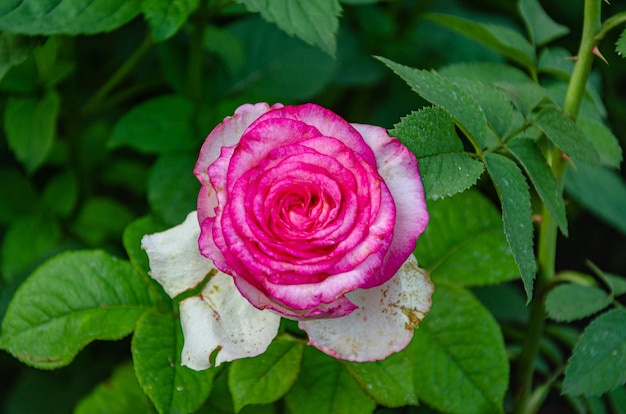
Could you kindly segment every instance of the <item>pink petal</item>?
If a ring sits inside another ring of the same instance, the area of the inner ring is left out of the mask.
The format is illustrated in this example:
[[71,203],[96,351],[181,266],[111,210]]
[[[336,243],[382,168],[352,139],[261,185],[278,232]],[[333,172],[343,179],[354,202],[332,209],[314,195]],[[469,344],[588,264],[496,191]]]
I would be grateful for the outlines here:
[[[394,237],[383,263],[382,276],[395,273],[405,260],[414,251],[417,239],[427,226],[429,218],[421,179],[419,173],[417,160],[413,154],[395,138],[391,138],[384,129],[376,126],[357,124],[351,125],[362,134],[364,139],[374,152],[379,173],[386,183],[395,203],[396,209],[396,220]],[[376,286],[382,282],[373,278],[364,288]]]
[[201,255],[198,248],[198,239],[200,231],[195,210],[189,214],[183,223],[163,232],[144,236],[141,243],[148,256],[150,265],[150,276],[161,284],[167,294],[172,298],[187,290],[195,288],[206,277],[211,270],[217,270],[212,261]]
[[338,319],[308,320],[299,322],[299,327],[307,332],[309,339],[309,344],[334,357],[346,360],[362,362],[380,360],[405,348],[411,340],[414,331],[431,307],[432,301],[433,286],[426,271],[420,269],[414,256],[410,255],[398,272],[391,280],[378,287],[365,290],[360,289],[345,295],[360,308],[346,316]]
[[215,365],[241,358],[256,356],[264,352],[277,334],[280,321],[280,316],[270,311],[262,311],[255,308],[237,291],[231,277],[219,271],[208,283],[202,291],[202,295],[188,298],[180,302],[180,312],[184,338],[181,364],[195,370],[202,370],[211,367],[210,359],[216,351]]
[[[222,147],[226,147],[236,145],[239,141],[246,128],[260,116],[264,113],[277,108],[281,108],[283,104],[275,104],[271,106],[266,103],[259,103],[254,105],[250,104],[245,104],[241,106],[235,111],[234,115],[226,117],[211,133],[205,140],[202,147],[196,164],[194,169],[194,173],[203,186],[199,195],[198,212],[199,222],[201,222],[206,218],[214,215],[212,209],[217,204],[213,190],[209,182],[207,171],[208,166],[218,158]],[[203,204],[205,199],[207,204]]]

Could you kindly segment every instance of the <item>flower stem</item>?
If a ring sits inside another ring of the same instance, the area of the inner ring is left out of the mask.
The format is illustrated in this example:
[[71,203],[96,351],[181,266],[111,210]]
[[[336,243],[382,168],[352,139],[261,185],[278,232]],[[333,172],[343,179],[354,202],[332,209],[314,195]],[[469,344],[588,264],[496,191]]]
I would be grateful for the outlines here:
[[[548,393],[533,393],[533,381],[535,362],[545,324],[545,293],[550,281],[555,276],[555,266],[557,235],[557,225],[544,204],[542,208],[542,220],[539,228],[538,247],[538,263],[539,269],[535,286],[534,297],[531,303],[531,312],[528,331],[519,361],[517,383],[518,398],[515,405],[515,414],[531,414],[536,412]],[[585,0],[582,37],[575,66],[570,80],[565,99],[563,110],[573,118],[577,116],[579,111],[594,58],[593,49],[599,40],[595,37],[602,31],[601,18],[601,0]],[[547,155],[553,173],[562,192],[564,174],[567,164],[561,151],[557,148],[553,148]]]

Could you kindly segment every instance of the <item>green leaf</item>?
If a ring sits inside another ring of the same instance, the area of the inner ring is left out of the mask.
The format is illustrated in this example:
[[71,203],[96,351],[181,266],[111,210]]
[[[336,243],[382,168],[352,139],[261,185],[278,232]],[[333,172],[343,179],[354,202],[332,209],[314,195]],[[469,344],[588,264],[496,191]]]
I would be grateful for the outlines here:
[[157,216],[163,219],[166,224],[173,225],[181,223],[189,212],[196,209],[197,196],[201,185],[193,175],[193,170],[197,157],[193,155],[181,154],[169,154],[161,156],[153,166],[149,173],[147,195],[150,206]]
[[318,0],[314,1],[304,0],[236,0],[245,5],[251,12],[259,12],[264,19],[276,25],[290,35],[295,35],[309,44],[320,48],[329,55],[334,57],[336,50],[336,36],[339,26],[339,16],[341,12],[341,7],[338,0]]
[[551,47],[543,49],[539,57],[538,68],[540,72],[550,74],[561,79],[568,81],[573,71],[575,63],[570,52],[567,49],[559,47]]
[[67,217],[73,210],[78,200],[78,184],[76,176],[69,172],[60,174],[52,178],[45,188],[42,197],[42,202],[54,213],[61,217]]
[[190,14],[195,10],[198,5],[199,0],[144,0],[141,4],[141,9],[152,31],[153,35],[155,41],[159,42],[167,39],[174,35],[185,22]]
[[282,340],[275,340],[264,353],[254,358],[246,358],[233,361],[229,371],[228,381],[234,404],[235,412],[239,412],[244,406],[252,404],[267,404],[278,400],[293,386],[299,374],[304,345],[297,342]]
[[110,31],[128,22],[140,12],[140,2],[123,0],[96,1],[90,0],[6,0],[0,7],[0,31],[24,34],[42,34],[46,35],[57,34],[90,34]]
[[483,164],[463,151],[463,145],[460,139],[456,134],[454,123],[449,114],[439,107],[431,107],[419,111],[402,118],[400,123],[396,124],[393,130],[389,131],[390,135],[396,137],[414,153],[419,160],[420,173],[423,183],[426,197],[430,199],[437,199],[446,197],[465,190],[475,184],[484,170]]
[[144,314],[138,321],[132,341],[133,360],[138,380],[143,390],[150,398],[160,413],[187,412],[194,412],[203,404],[210,394],[215,368],[202,371],[195,371],[181,365],[181,356],[183,345],[183,335],[180,321],[171,314],[163,314],[154,310]]
[[406,349],[380,361],[356,363],[347,361],[344,363],[347,369],[364,391],[380,405],[388,407],[400,407],[408,405],[417,405],[417,399],[413,382],[414,371],[413,366],[414,365],[413,358],[415,356]]
[[602,165],[618,169],[623,159],[622,150],[618,140],[608,127],[599,121],[580,117],[577,121],[577,124],[581,130],[599,153],[601,166]]
[[509,378],[509,366],[502,335],[498,325],[488,311],[467,291],[462,288],[440,282],[435,290],[432,309],[416,331],[409,349],[414,356],[414,383],[419,399],[438,410],[448,413],[470,414],[497,413],[503,412],[503,401]]
[[150,413],[157,413],[150,401],[139,386],[132,364],[128,363],[119,366],[114,369],[111,377],[100,384],[89,394],[81,400],[75,408],[74,414],[124,414],[133,412]]
[[521,16],[526,24],[531,40],[538,46],[543,45],[557,38],[567,35],[570,31],[567,27],[556,22],[546,13],[537,0],[520,0],[518,4],[518,8]]
[[12,97],[8,99],[4,115],[4,128],[10,148],[29,173],[34,172],[45,160],[54,142],[56,124],[59,111],[60,99],[56,92],[50,91],[41,99]]
[[550,291],[547,296],[545,305],[548,316],[557,321],[569,322],[587,317],[609,306],[613,301],[613,297],[600,288],[593,286],[587,286],[567,283],[559,285]]
[[551,170],[541,152],[533,140],[526,139],[517,139],[509,143],[507,147],[522,167],[533,184],[537,192],[541,198],[563,234],[568,235],[566,212],[562,193]]
[[152,216],[144,216],[130,223],[125,229],[123,233],[123,244],[131,263],[146,274],[150,270],[148,257],[144,250],[141,247],[141,240],[144,235],[154,233],[165,230],[164,226],[158,224]]
[[514,162],[504,156],[494,153],[486,154],[486,165],[499,197],[502,206],[503,214],[504,230],[523,281],[528,300],[532,299],[533,291],[533,284],[536,268],[533,246],[533,236],[532,213],[528,186],[522,173]]
[[6,282],[10,281],[22,273],[33,270],[43,260],[49,257],[54,249],[60,244],[62,233],[61,227],[57,221],[49,217],[35,216],[24,216],[13,221],[6,231],[0,252],[0,270],[3,274]]
[[616,43],[616,51],[620,56],[625,57],[626,57],[626,29],[624,29],[619,37],[619,38]]
[[338,62],[317,48],[308,45],[297,39],[290,37],[273,25],[267,23],[260,19],[253,18],[238,21],[229,27],[229,31],[244,45],[246,59],[245,64],[241,70],[233,76],[228,94],[244,94],[255,99],[283,101],[303,101],[321,92],[332,81],[338,66]]
[[338,413],[349,414],[363,414],[372,413],[375,408],[375,402],[368,397],[341,364],[341,363],[329,356],[324,354],[312,347],[305,347],[301,371],[307,375],[300,375],[294,385],[285,397],[285,403],[290,412],[296,412],[300,414]]
[[35,212],[38,206],[38,196],[32,183],[16,170],[12,169],[0,169],[0,194],[3,194],[0,198],[0,223],[4,224],[12,222],[17,217]]
[[193,125],[193,105],[185,97],[173,95],[155,98],[137,105],[120,119],[114,127],[112,136],[108,144],[111,147],[127,146],[144,153],[154,153],[158,154],[195,149],[197,143],[194,138]]
[[472,286],[494,284],[514,279],[519,273],[503,231],[502,220],[498,211],[489,200],[476,191],[467,191],[454,197],[427,203],[430,214],[429,225],[418,241],[415,253],[421,267],[428,270],[435,284],[439,281],[448,281],[457,285]]
[[426,14],[427,18],[477,41],[528,68],[533,68],[535,59],[535,51],[532,45],[518,32],[509,28],[492,24],[481,24],[462,18],[456,16],[439,14]]
[[133,213],[124,205],[112,199],[99,197],[89,198],[81,209],[75,221],[72,226],[73,233],[80,237],[85,243],[91,246],[98,246],[103,244],[107,240],[119,240],[125,228],[133,220]]
[[626,310],[619,308],[607,312],[601,315],[593,321],[589,325],[584,331],[582,337],[575,347],[565,372],[565,378],[563,384],[563,394],[571,395],[597,396],[623,385],[626,380]]
[[414,91],[433,104],[440,106],[444,109],[453,117],[460,128],[481,147],[485,146],[492,134],[488,127],[484,112],[473,98],[462,89],[444,77],[434,73],[404,66],[382,57],[376,57],[402,78]]
[[622,177],[617,173],[609,169],[589,167],[581,164],[575,169],[568,169],[566,172],[565,185],[566,192],[594,215],[615,228],[626,236],[626,216],[624,213],[624,207],[626,204],[626,183]]
[[24,36],[12,33],[0,33],[0,79],[2,79],[8,70],[12,67],[20,64],[26,60],[32,50],[39,43],[40,39],[32,37]]
[[566,153],[575,161],[587,164],[593,166],[599,165],[600,159],[598,152],[583,132],[569,116],[557,107],[551,106],[543,109],[535,118],[534,122],[556,146]]
[[134,328],[136,320],[153,304],[146,283],[129,263],[117,259],[101,251],[80,251],[60,254],[42,265],[20,286],[8,308],[2,326],[0,346],[26,364],[40,368],[51,369],[67,365],[83,347],[93,340],[117,340],[129,334]]

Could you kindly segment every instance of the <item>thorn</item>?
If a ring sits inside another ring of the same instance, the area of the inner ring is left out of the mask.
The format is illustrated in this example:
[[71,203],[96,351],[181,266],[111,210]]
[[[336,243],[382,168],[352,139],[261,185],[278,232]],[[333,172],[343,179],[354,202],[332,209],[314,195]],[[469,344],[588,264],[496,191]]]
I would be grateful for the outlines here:
[[608,0],[604,0],[605,3],[609,5],[610,5],[610,2]]
[[576,166],[572,160],[569,156],[569,155],[562,151],[561,156],[567,163],[571,165],[574,170],[577,170]]
[[578,60],[578,56],[568,56],[570,57],[565,57],[566,60],[571,60],[576,61]]
[[608,65],[608,62],[599,50],[598,46],[594,46],[592,50],[592,53],[601,59],[604,63]]
[[541,224],[543,218],[541,214],[533,214],[532,216],[532,220],[534,223]]

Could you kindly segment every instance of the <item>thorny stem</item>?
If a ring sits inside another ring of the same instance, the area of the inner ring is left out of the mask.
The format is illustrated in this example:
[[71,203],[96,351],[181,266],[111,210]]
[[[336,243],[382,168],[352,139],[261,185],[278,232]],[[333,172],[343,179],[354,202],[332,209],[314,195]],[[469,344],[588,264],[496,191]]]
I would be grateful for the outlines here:
[[[539,269],[532,302],[528,333],[524,341],[522,353],[519,360],[519,368],[517,382],[517,399],[515,405],[515,414],[531,414],[537,411],[547,393],[533,393],[533,379],[535,362],[545,323],[545,305],[544,298],[546,287],[555,274],[555,265],[557,234],[557,225],[544,204],[542,210],[542,221],[539,228],[538,249],[538,261]],[[578,114],[594,58],[592,51],[598,42],[597,35],[602,31],[601,18],[601,0],[585,0],[583,26],[583,31],[577,59],[569,84],[564,103],[564,111],[575,119]],[[562,192],[564,174],[567,164],[561,151],[557,148],[553,148],[548,154],[548,159],[553,173]]]

